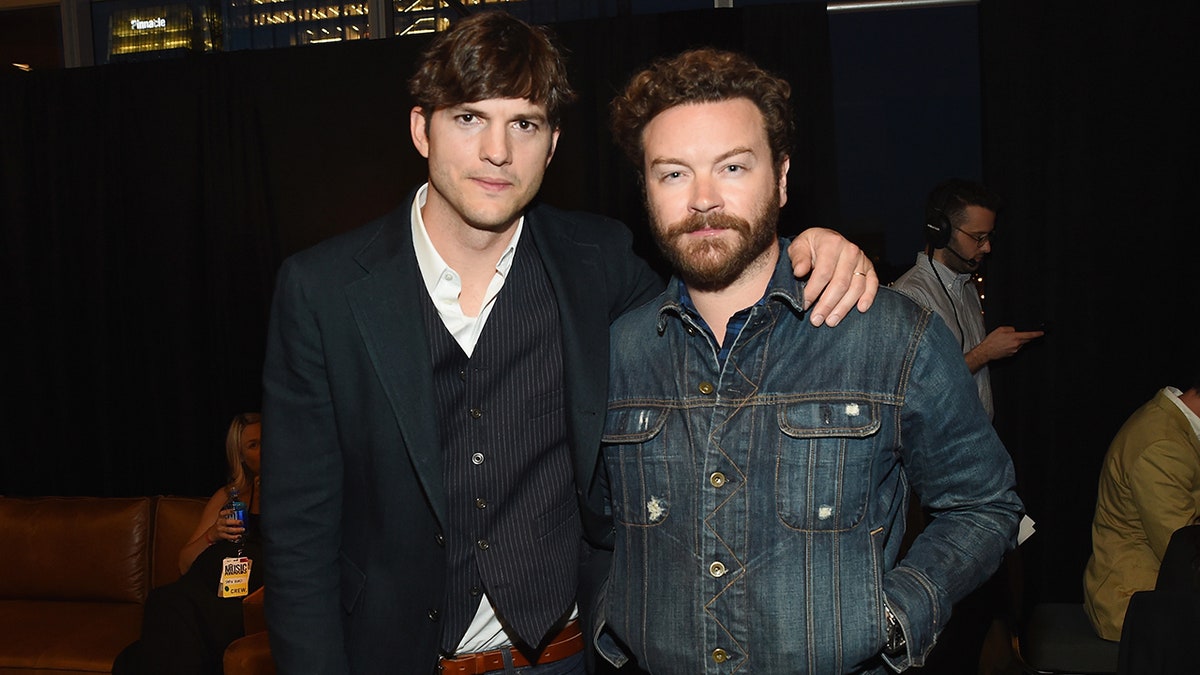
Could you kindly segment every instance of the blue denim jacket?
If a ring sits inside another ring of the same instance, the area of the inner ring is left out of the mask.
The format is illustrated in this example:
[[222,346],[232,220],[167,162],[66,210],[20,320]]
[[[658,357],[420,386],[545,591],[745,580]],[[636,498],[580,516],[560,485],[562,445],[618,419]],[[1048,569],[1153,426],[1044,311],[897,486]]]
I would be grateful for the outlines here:
[[[631,654],[652,673],[811,673],[886,672],[885,661],[896,670],[923,663],[956,602],[992,574],[1013,543],[1022,506],[1014,491],[1013,465],[984,412],[956,341],[941,320],[905,297],[883,287],[868,313],[851,312],[837,328],[811,326],[801,308],[803,282],[795,280],[784,251],[763,303],[752,308],[722,367],[711,332],[680,304],[680,282],[675,278],[660,298],[625,315],[612,326],[612,372],[603,451],[616,530],[614,564],[597,615],[596,648],[616,666]],[[935,518],[900,559],[910,485]],[[884,659],[885,599],[905,630],[907,652]]]

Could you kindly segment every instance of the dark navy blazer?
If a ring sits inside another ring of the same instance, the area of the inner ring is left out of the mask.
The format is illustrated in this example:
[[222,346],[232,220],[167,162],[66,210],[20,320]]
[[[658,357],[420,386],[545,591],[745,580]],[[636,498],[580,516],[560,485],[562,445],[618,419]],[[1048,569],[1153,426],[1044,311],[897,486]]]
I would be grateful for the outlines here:
[[[442,535],[447,507],[435,413],[429,352],[419,305],[423,285],[411,241],[410,208],[415,191],[398,211],[288,258],[278,273],[264,367],[263,515],[266,609],[273,654],[281,673],[432,673],[436,667],[446,567]],[[535,205],[527,212],[521,246],[536,246],[553,286],[562,325],[568,431],[586,536],[599,541],[611,531],[598,490],[592,490],[606,405],[610,321],[660,292],[663,281],[632,251],[629,230],[612,219]],[[586,617],[594,586],[607,570],[608,556],[599,552],[581,561],[580,613]]]

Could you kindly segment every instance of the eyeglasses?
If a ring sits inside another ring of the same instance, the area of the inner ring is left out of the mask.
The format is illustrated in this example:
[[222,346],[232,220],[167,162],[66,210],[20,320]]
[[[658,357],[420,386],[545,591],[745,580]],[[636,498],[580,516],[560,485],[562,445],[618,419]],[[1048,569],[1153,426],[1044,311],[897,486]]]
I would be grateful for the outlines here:
[[980,247],[993,241],[995,237],[995,231],[990,232],[977,235],[968,232],[956,226],[953,228],[965,234],[976,243]]

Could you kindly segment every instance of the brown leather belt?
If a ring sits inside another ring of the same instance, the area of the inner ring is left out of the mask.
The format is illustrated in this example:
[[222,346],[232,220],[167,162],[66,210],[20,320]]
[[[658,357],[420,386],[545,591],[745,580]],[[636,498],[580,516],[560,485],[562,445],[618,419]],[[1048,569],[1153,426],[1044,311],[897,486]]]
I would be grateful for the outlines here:
[[525,667],[550,663],[575,655],[582,651],[584,643],[578,619],[571,621],[532,662],[515,648],[504,648],[483,652],[462,655],[452,659],[442,658],[439,662],[439,672],[456,675],[481,675],[488,672],[504,669],[504,651],[510,651],[514,667]]

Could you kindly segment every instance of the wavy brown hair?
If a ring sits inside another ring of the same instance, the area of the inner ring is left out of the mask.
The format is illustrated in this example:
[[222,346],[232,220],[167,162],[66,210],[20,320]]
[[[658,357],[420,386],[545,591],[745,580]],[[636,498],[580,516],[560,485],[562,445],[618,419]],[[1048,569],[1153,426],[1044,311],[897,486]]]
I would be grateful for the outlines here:
[[567,78],[564,57],[547,29],[528,24],[502,11],[486,11],[460,20],[447,31],[438,35],[422,55],[417,71],[408,82],[409,91],[415,103],[423,109],[426,120],[437,110],[465,103],[501,98],[526,99],[546,107],[550,124],[557,129],[565,107],[576,98]]
[[611,126],[614,139],[633,163],[641,176],[644,164],[642,134],[647,124],[658,114],[670,108],[686,104],[713,103],[743,97],[753,102],[763,115],[772,158],[777,172],[792,147],[795,127],[790,100],[791,87],[787,81],[768,73],[743,54],[709,48],[685,51],[677,56],[657,60],[646,69],[634,75],[624,90],[611,104]]

